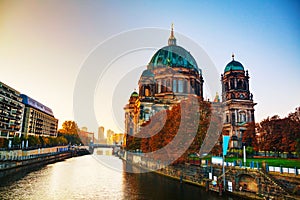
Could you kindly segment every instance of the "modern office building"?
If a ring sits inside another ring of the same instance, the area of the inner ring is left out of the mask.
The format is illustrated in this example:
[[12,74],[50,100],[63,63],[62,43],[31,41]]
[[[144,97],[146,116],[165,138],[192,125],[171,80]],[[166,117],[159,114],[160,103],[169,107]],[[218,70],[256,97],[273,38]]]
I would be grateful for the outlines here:
[[15,136],[19,137],[21,136],[22,118],[23,120],[24,104],[22,103],[22,99],[20,96],[20,92],[1,82],[0,83],[0,137],[5,138],[11,138]]
[[58,119],[55,118],[51,109],[42,104],[35,100],[27,96],[28,95],[21,94],[23,104],[25,105],[23,121],[22,130],[22,134],[26,135],[45,136],[52,136],[56,137],[57,135]]

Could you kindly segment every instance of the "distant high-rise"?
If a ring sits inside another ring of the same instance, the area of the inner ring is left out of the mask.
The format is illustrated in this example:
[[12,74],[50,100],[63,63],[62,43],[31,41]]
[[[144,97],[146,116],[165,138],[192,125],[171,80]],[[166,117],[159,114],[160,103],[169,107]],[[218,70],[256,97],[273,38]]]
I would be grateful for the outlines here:
[[104,127],[102,126],[101,125],[98,129],[98,140],[104,139]]
[[114,131],[113,131],[109,129],[108,131],[107,129],[107,135],[106,142],[107,144],[112,145],[113,144],[114,136]]
[[98,143],[102,144],[106,144],[106,140],[104,136],[104,130],[105,130],[103,126],[100,126],[98,129]]
[[83,131],[87,132],[88,130],[88,128],[87,127],[83,127],[82,126],[81,131]]

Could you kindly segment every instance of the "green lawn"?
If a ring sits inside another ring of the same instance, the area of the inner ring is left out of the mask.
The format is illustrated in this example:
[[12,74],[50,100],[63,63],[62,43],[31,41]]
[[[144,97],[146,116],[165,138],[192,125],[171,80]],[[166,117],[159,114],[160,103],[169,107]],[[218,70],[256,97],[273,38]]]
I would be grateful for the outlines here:
[[[263,165],[260,163],[264,162],[268,163],[269,166],[279,166],[291,168],[297,167],[297,169],[300,169],[300,159],[293,159],[275,158],[247,158],[247,166],[249,166],[251,161],[254,161],[254,165],[256,168],[256,162],[259,162],[260,167]],[[225,160],[229,162],[233,162],[235,160],[239,160],[243,162],[243,159],[241,158],[226,158]]]

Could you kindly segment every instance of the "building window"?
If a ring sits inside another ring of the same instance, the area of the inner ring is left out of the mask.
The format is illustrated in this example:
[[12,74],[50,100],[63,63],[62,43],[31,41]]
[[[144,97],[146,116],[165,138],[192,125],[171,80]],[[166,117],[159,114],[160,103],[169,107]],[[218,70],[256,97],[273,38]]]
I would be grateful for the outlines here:
[[146,97],[149,97],[150,95],[150,90],[149,86],[146,86],[145,88],[145,92],[144,92]]
[[239,89],[243,89],[243,81],[242,80],[238,80],[238,84],[237,88]]
[[157,85],[157,93],[161,93],[161,80],[158,80]]
[[150,114],[149,113],[145,113],[145,119],[143,120],[148,121],[149,121],[150,117]]
[[183,80],[178,80],[178,91],[179,93],[183,93]]
[[161,88],[161,92],[166,92],[166,80],[163,79],[162,81]]
[[188,83],[186,79],[184,79],[184,89],[183,87],[184,91],[182,92],[187,93],[188,93]]
[[232,113],[232,120],[231,121],[234,126],[235,124],[235,113]]
[[190,93],[195,94],[196,94],[195,87],[195,81],[193,78],[190,83],[190,87],[191,85],[190,89]]
[[149,109],[145,109],[144,114],[144,119],[145,121],[149,121],[150,117],[150,110]]
[[225,84],[225,91],[229,91],[229,85],[227,81]]
[[246,113],[244,112],[240,112],[240,117],[239,121],[242,122],[246,122]]
[[173,92],[176,93],[177,91],[177,80],[175,79],[173,79]]

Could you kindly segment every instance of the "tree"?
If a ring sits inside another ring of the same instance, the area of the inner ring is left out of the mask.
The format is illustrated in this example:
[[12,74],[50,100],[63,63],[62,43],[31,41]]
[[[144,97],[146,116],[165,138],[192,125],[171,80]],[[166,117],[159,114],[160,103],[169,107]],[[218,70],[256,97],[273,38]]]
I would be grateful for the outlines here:
[[78,126],[77,126],[76,122],[72,121],[65,121],[62,125],[62,129],[59,130],[60,133],[69,134],[78,134],[79,130]]
[[250,122],[248,125],[247,129],[243,134],[242,138],[242,142],[248,147],[252,147],[254,149],[252,150],[258,151],[258,147],[257,142],[255,128],[255,124],[254,122]]
[[67,140],[69,144],[78,144],[76,145],[82,144],[82,140],[80,138],[78,132],[79,134],[79,129],[76,123],[77,122],[71,121],[65,121],[62,125],[62,130],[61,128],[58,132],[58,136],[62,136]]
[[300,140],[298,139],[300,136],[300,107],[298,107],[294,113],[290,113],[287,117],[282,119],[277,115],[266,119],[259,123],[258,130],[260,134],[259,142],[258,146],[260,150],[269,151],[273,151],[279,155],[280,152],[288,152],[291,157],[291,153],[297,151],[300,146]]
[[[143,126],[138,134],[134,136],[127,135],[126,146],[126,150],[131,150],[140,149],[144,152],[154,152],[158,150],[165,152],[160,155],[155,154],[160,157],[154,159],[163,160],[168,160],[170,155],[176,154],[182,149],[188,148],[182,155],[178,155],[178,159],[173,163],[185,163],[188,159],[188,155],[199,151],[205,137],[210,121],[210,103],[202,101],[198,98],[192,96],[178,104],[172,105],[171,109],[159,112],[151,117],[151,122]],[[183,130],[186,137],[179,141],[175,142],[174,138],[178,133],[179,127],[182,132]],[[172,141],[172,149],[169,153],[164,147],[170,143]],[[198,112],[193,109],[193,107],[198,108]],[[198,127],[195,128],[195,123],[198,123]]]

